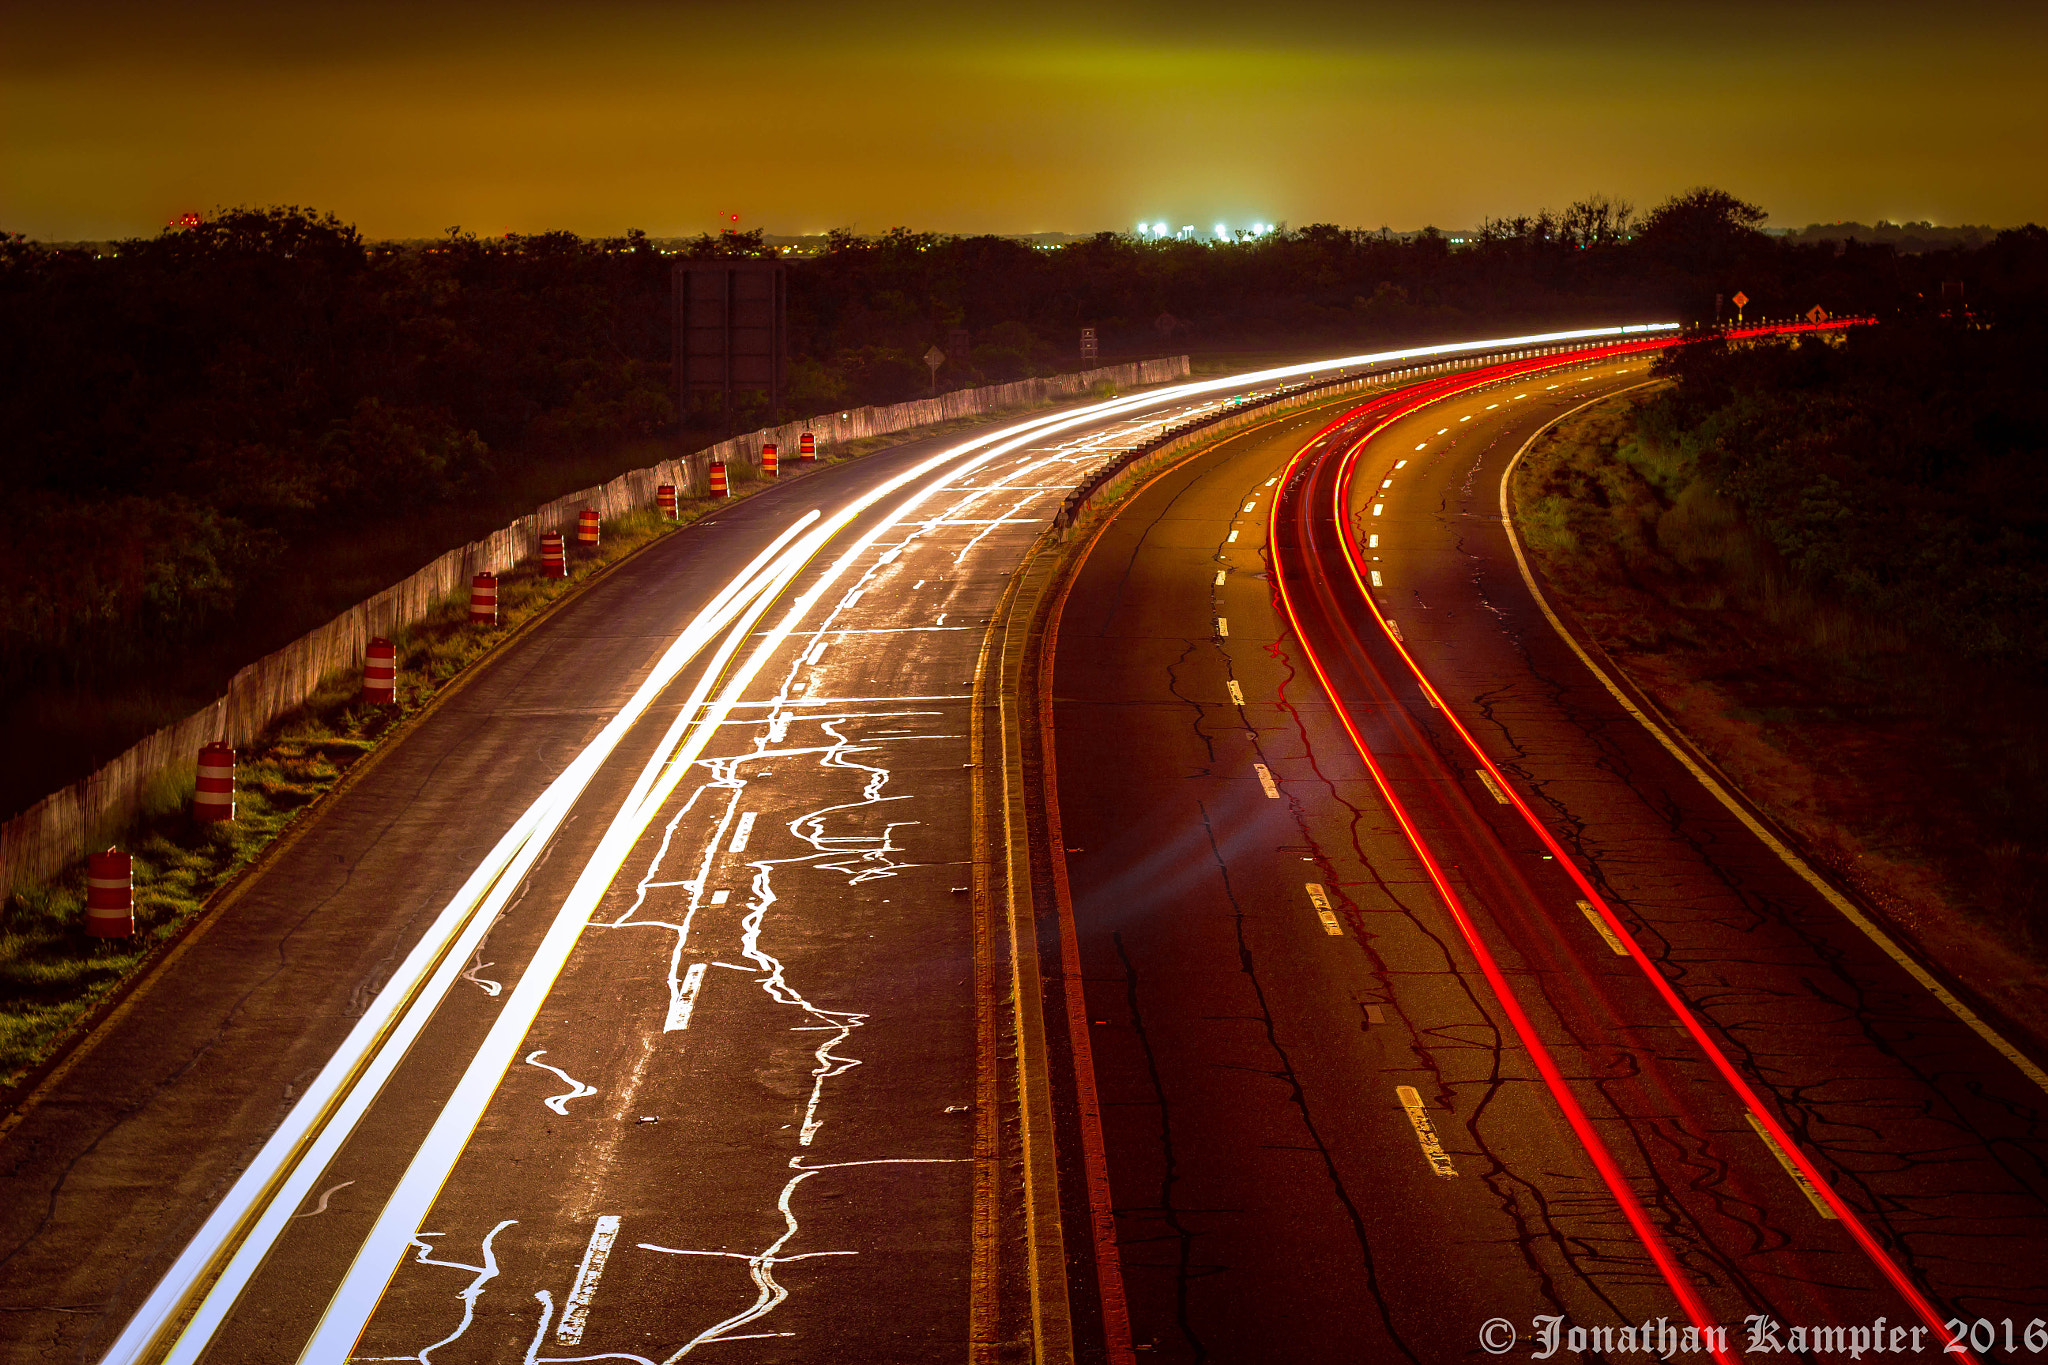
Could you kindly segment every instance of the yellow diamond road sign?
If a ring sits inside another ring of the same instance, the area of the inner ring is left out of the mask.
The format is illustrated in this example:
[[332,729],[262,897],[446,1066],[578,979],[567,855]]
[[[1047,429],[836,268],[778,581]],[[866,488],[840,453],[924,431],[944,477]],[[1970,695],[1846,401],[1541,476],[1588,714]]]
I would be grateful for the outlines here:
[[1824,323],[1830,316],[1825,309],[1817,305],[1806,313],[1806,317],[1809,322],[1816,324]]
[[1749,299],[1746,293],[1738,292],[1732,296],[1732,301],[1739,309],[1746,307]]

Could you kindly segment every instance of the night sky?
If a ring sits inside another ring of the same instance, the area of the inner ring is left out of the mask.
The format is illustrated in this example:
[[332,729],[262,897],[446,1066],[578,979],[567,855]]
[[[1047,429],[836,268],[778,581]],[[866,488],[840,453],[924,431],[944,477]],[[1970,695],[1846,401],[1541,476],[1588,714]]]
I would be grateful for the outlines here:
[[1139,220],[1199,225],[1271,222],[1463,227],[1604,191],[1648,208],[1672,192],[1710,182],[1764,206],[1778,226],[1847,219],[2007,224],[2048,219],[2048,5],[1814,3],[1794,4],[1118,4],[953,5],[584,3],[30,3],[0,1],[0,228],[55,241],[150,233],[185,209],[290,202],[331,209],[376,238],[543,230],[684,235],[717,228],[724,212],[775,234],[905,226],[950,232],[1127,230]]

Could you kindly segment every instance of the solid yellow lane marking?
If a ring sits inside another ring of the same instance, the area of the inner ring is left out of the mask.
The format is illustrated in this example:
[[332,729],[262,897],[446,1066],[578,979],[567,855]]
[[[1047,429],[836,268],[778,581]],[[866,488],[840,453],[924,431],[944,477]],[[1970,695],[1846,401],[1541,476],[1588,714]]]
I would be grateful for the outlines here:
[[1503,805],[1511,804],[1508,797],[1496,782],[1489,772],[1483,769],[1475,770],[1476,775],[1498,804]]
[[1437,1176],[1449,1178],[1457,1175],[1454,1165],[1441,1146],[1418,1092],[1414,1087],[1404,1085],[1396,1088],[1396,1094],[1414,1130],[1423,1154]]
[[1316,883],[1306,883],[1306,889],[1322,923],[1325,932],[1332,936],[1341,936],[1343,931],[1340,922],[1334,912],[1330,901],[1323,886]]
[[1781,1167],[1824,1219],[1837,1220],[1838,1216],[1774,1138],[1770,1134],[1754,1113],[1745,1110],[1745,1118],[1752,1129],[1765,1144]]
[[1278,799],[1280,795],[1279,791],[1268,767],[1260,762],[1253,765],[1257,777],[1266,796],[1272,799]]
[[1628,956],[1628,950],[1589,901],[1581,899],[1575,902],[1578,908],[1617,956]]

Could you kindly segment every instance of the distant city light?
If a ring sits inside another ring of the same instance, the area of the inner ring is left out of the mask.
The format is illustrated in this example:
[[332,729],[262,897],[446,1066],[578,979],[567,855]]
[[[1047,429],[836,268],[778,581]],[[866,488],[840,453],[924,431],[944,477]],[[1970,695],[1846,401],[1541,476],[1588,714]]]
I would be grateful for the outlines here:
[[1161,236],[1165,236],[1168,230],[1167,225],[1163,222],[1158,222],[1153,225],[1152,230],[1155,235]]

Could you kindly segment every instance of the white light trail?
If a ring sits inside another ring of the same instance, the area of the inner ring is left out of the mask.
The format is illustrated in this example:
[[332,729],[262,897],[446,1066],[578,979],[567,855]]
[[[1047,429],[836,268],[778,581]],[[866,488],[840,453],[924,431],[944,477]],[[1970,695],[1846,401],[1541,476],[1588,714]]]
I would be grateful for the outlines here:
[[[670,733],[690,725],[705,691],[758,619],[820,550],[856,516],[915,482],[946,469],[846,552],[760,646],[678,751],[668,739],[655,752],[675,755],[675,765],[658,785],[644,772],[603,844],[498,1017],[511,1042],[484,1050],[504,1057],[479,1084],[486,1102],[525,1029],[511,1022],[539,1004],[584,923],[571,909],[603,892],[643,826],[739,699],[739,692],[824,592],[878,536],[954,478],[1049,434],[1236,389],[1253,388],[1314,373],[1500,350],[1677,330],[1678,323],[1650,323],[1488,339],[1342,357],[1169,386],[1018,423],[949,448],[874,486],[827,518],[813,510],[787,529],[695,616],[630,700],[507,832],[430,926],[329,1062],[107,1352],[105,1365],[143,1365],[177,1332],[163,1365],[191,1365],[204,1351],[289,1219],[374,1099],[594,774],[661,692],[725,629],[740,618]],[[419,1225],[415,1217],[395,1243],[379,1239],[377,1284],[364,1303],[355,1270],[344,1288],[365,1317]],[[302,1360],[344,1361],[355,1337],[339,1343],[324,1325]],[[432,1157],[451,1166],[461,1144],[443,1144]],[[537,984],[517,1009],[513,1003],[530,980]]]

